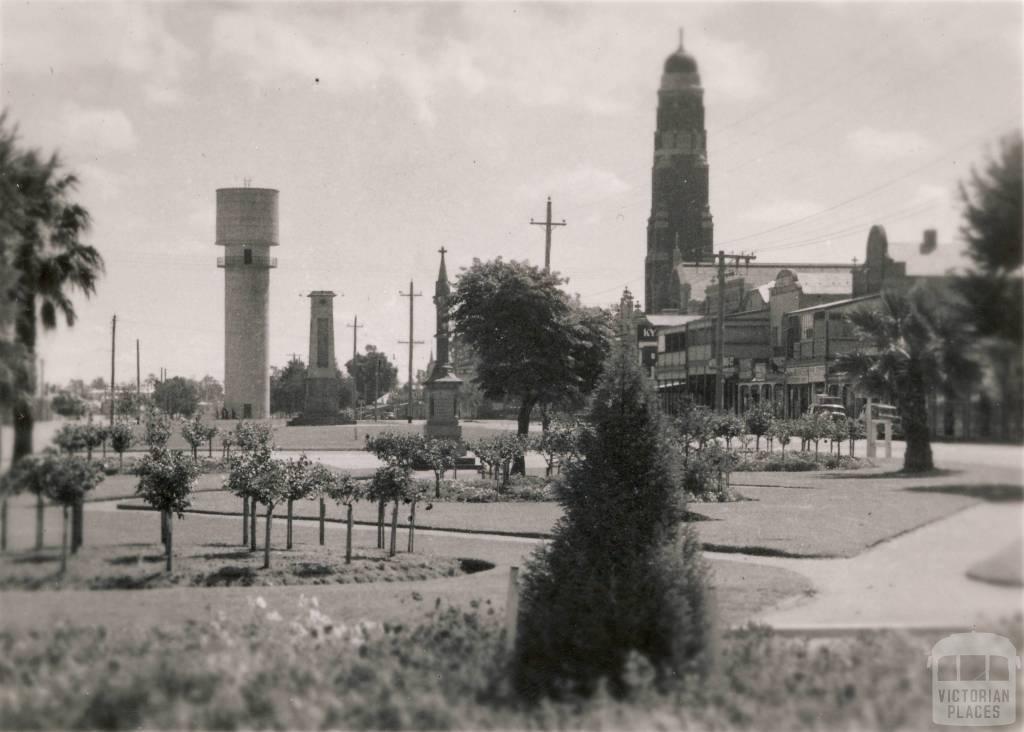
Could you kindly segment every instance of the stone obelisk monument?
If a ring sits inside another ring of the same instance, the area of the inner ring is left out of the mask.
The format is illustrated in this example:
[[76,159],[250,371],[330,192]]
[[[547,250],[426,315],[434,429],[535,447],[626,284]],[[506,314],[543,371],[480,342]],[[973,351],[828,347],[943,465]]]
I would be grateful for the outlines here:
[[433,369],[424,386],[426,394],[427,410],[427,418],[424,436],[429,439],[442,439],[461,440],[461,428],[458,415],[458,398],[462,381],[454,372],[449,353],[449,301],[451,290],[447,275],[444,255],[447,250],[442,247],[439,251],[441,255],[441,261],[433,299],[436,310],[436,357]]
[[329,291],[313,291],[309,295],[311,306],[310,318],[309,357],[305,386],[305,397],[303,413],[300,422],[304,424],[333,424],[337,422],[339,409],[339,383],[335,358],[334,337],[333,304],[336,293]]

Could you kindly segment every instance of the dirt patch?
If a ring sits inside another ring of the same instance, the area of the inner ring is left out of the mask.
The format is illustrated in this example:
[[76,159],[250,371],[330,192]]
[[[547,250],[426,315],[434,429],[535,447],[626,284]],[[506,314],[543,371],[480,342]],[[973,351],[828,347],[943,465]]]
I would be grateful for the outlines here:
[[383,550],[361,548],[355,553],[351,564],[346,564],[342,553],[335,548],[301,546],[291,550],[272,550],[270,569],[262,569],[263,550],[252,553],[236,548],[205,545],[186,548],[175,554],[173,572],[163,572],[164,556],[160,545],[126,547],[114,546],[84,547],[80,554],[69,557],[67,571],[61,576],[59,552],[51,547],[42,551],[19,552],[0,557],[0,590],[89,589],[93,590],[192,587],[307,585],[413,581],[455,576],[494,568],[487,561],[402,553],[389,558]]

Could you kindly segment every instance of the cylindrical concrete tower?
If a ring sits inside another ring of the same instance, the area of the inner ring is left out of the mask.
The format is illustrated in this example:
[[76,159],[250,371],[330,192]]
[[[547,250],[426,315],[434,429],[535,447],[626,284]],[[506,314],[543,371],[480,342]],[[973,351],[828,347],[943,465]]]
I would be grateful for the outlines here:
[[229,188],[217,190],[216,245],[225,247],[225,256],[218,258],[218,266],[225,269],[225,350],[224,399],[225,409],[231,418],[264,419],[270,417],[269,373],[269,269],[277,267],[277,259],[269,256],[270,246],[278,246],[278,190],[257,188]]

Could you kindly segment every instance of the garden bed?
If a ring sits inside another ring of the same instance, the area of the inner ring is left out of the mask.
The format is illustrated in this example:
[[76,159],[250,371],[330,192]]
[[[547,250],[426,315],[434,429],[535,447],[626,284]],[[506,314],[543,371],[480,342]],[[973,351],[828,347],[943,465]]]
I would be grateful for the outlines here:
[[[29,633],[0,632],[0,676],[5,688],[0,711],[5,729],[236,729],[753,729],[932,729],[930,674],[922,660],[935,638],[880,630],[834,639],[776,636],[767,628],[748,628],[720,640],[714,673],[660,690],[641,664],[627,698],[616,700],[607,694],[531,706],[516,698],[510,687],[499,612],[486,602],[465,608],[443,607],[424,623],[383,626],[376,622],[338,622],[308,597],[295,612],[280,613],[277,605],[256,600],[244,611],[192,624],[149,629],[126,636],[109,634],[104,628],[64,627]],[[1020,618],[993,627],[1020,647]]]
[[0,590],[113,589],[143,589],[184,587],[310,585],[413,581],[455,576],[494,567],[487,562],[429,555],[401,553],[389,558],[383,550],[362,547],[355,553],[351,564],[345,564],[343,553],[337,547],[299,546],[292,550],[274,549],[271,553],[271,569],[262,569],[263,551],[250,552],[238,546],[212,543],[191,547],[175,555],[173,572],[164,572],[165,558],[161,544],[141,544],[86,547],[77,555],[70,557],[63,577],[59,572],[60,554],[57,548],[45,548],[41,551],[23,551],[0,555]]

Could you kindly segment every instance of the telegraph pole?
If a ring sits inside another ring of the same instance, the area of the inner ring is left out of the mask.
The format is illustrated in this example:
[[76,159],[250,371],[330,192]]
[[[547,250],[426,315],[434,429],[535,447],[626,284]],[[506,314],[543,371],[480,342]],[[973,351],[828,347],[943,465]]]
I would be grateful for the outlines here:
[[136,376],[137,398],[137,423],[141,423],[141,382],[140,359],[140,352],[139,339],[136,339]]
[[111,401],[110,406],[110,424],[112,427],[114,423],[115,401],[115,353],[116,331],[116,313],[112,319],[111,361],[111,380],[110,397]]
[[535,221],[531,217],[530,224],[532,225],[545,226],[545,261],[544,272],[550,272],[550,263],[551,241],[552,228],[556,226],[566,226],[567,224],[564,219],[560,222],[552,222],[552,204],[550,196],[547,198],[546,211],[546,219],[542,222]]
[[409,298],[409,341],[398,341],[403,344],[408,343],[408,396],[407,419],[408,423],[412,424],[413,380],[413,350],[415,344],[422,344],[423,341],[414,341],[414,298],[422,295],[422,293],[414,293],[413,280],[410,280],[410,285],[408,294],[400,291],[400,296]]
[[377,406],[377,402],[379,391],[380,361],[380,354],[375,352],[374,355],[375,366],[374,383],[374,395],[373,404],[374,422],[377,422],[378,418]]
[[726,269],[726,262],[731,259],[736,266],[742,259],[748,264],[757,256],[745,254],[728,254],[720,250],[717,255],[717,272],[718,290],[717,313],[715,325],[715,353],[716,369],[715,392],[715,409],[719,412],[724,411],[724,338],[725,332],[724,321],[725,311],[724,304]]
[[346,328],[353,328],[352,363],[352,368],[353,388],[355,403],[356,420],[358,418],[358,398],[359,394],[358,371],[356,360],[357,352],[357,335],[358,329],[365,327],[358,324],[358,315],[354,316],[353,324],[346,324]]

